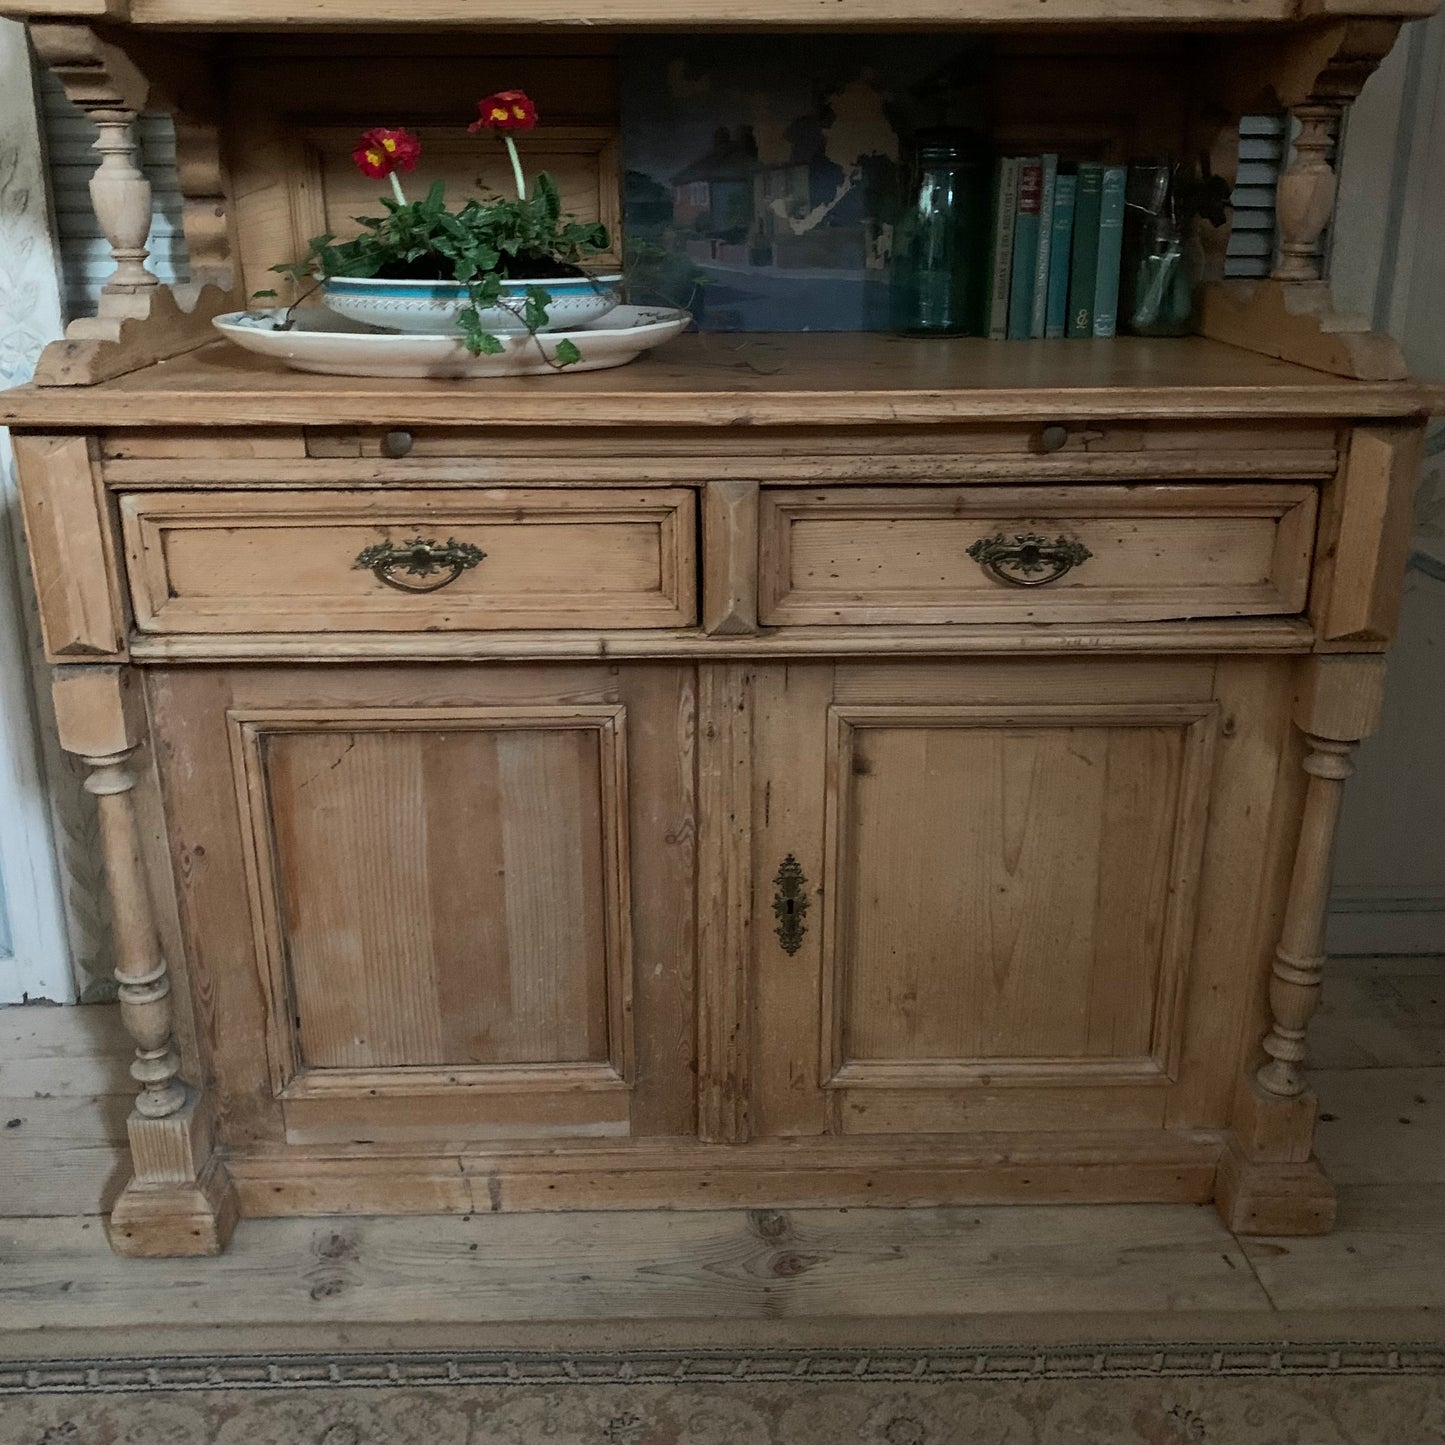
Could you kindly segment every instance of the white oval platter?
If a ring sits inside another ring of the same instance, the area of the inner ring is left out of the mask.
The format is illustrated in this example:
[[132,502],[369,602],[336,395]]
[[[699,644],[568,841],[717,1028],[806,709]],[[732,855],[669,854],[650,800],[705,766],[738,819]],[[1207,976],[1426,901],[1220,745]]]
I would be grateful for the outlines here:
[[[472,356],[457,337],[376,330],[317,307],[297,311],[290,329],[278,329],[286,312],[276,309],[229,313],[212,319],[217,329],[236,345],[301,371],[327,374],[395,378],[459,378],[561,374],[617,367],[684,332],[692,321],[689,312],[674,309],[619,306],[592,325],[533,336],[502,336],[500,354]],[[582,354],[580,360],[559,369],[555,361],[556,347],[570,339]]]

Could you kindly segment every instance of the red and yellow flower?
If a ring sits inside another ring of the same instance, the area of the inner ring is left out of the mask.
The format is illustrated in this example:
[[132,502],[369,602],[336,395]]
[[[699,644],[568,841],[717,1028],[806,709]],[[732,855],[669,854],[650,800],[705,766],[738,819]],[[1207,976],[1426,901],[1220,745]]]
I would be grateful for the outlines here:
[[353,161],[366,176],[379,179],[393,175],[397,171],[411,171],[415,168],[421,149],[419,139],[405,129],[377,127],[364,132],[353,152]]
[[536,104],[521,90],[506,90],[487,96],[478,102],[479,118],[468,127],[471,132],[487,129],[506,133],[532,130],[539,119]]

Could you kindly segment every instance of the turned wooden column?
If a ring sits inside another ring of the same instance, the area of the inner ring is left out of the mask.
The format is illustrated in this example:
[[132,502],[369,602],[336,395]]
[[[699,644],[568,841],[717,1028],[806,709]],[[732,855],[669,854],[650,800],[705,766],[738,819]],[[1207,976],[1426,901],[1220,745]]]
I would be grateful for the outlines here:
[[1325,959],[1325,933],[1334,841],[1345,781],[1353,772],[1352,754],[1358,744],[1305,732],[1308,750],[1302,766],[1310,777],[1281,939],[1276,949],[1269,990],[1272,1025],[1262,1044],[1269,1060],[1258,1069],[1256,1079],[1263,1092],[1286,1099],[1303,1093],[1307,1087],[1302,1069],[1307,1057],[1306,1038],[1308,1023],[1317,1009]]
[[181,1061],[174,1036],[168,967],[160,943],[135,806],[133,757],[144,738],[144,709],[133,669],[118,666],[58,667],[52,686],[61,744],[91,768],[84,787],[97,799],[104,870],[113,913],[117,979],[122,1021],[136,1047],[130,1071],[141,1087],[127,1125],[134,1174],[111,1211],[111,1245],[119,1254],[144,1256],[217,1254],[223,1247],[235,1223],[237,1205],[230,1179],[215,1153],[209,1114],[197,1092],[180,1080]]
[[1329,155],[1336,144],[1344,108],[1341,104],[1322,103],[1297,106],[1291,113],[1300,128],[1293,145],[1293,158],[1277,180],[1276,217],[1279,259],[1271,275],[1277,280],[1293,282],[1320,281],[1322,274],[1317,254],[1320,238],[1333,213],[1338,178]]
[[83,787],[97,799],[103,863],[112,906],[116,961],[115,970],[122,1021],[137,1050],[129,1071],[142,1088],[134,1104],[138,1113],[151,1120],[173,1115],[185,1105],[188,1093],[178,1078],[180,1062],[173,1038],[168,967],[160,947],[143,866],[133,796],[136,777],[126,765],[135,749],[114,754],[82,758],[91,770]]
[[1384,658],[1378,653],[1316,656],[1305,662],[1293,716],[1307,744],[1302,766],[1309,779],[1301,814],[1285,913],[1269,979],[1267,1022],[1261,1043],[1265,1059],[1251,1068],[1240,1086],[1232,1129],[1216,1177],[1216,1203],[1225,1221],[1236,1233],[1313,1234],[1328,1231],[1335,1217],[1334,1191],[1311,1152],[1317,1104],[1305,1077],[1307,1027],[1318,1005],[1325,959],[1325,932],[1335,836],[1345,781],[1353,771],[1352,754],[1377,725],[1384,681]]
[[1287,1101],[1305,1093],[1306,1030],[1318,1004],[1325,954],[1325,933],[1335,837],[1345,781],[1352,774],[1354,749],[1378,724],[1384,677],[1384,658],[1378,654],[1320,656],[1308,662],[1294,717],[1308,747],[1301,766],[1309,777],[1283,924],[1271,973],[1269,997],[1272,1020],[1262,1045],[1267,1058],[1255,1074],[1262,1095]]
[[[88,112],[99,133],[94,147],[100,158],[98,167],[88,186],[95,213],[117,264],[115,271],[102,286],[102,297],[128,296],[158,284],[158,278],[146,267],[147,243],[152,217],[152,187],[139,165],[139,148],[135,128],[136,112],[126,109],[96,109]],[[103,301],[101,314],[107,314]]]

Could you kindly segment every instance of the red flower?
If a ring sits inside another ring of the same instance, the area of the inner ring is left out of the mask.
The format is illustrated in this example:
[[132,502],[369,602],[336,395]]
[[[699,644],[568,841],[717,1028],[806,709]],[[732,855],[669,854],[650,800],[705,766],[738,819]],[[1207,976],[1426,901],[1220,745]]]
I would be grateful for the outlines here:
[[354,162],[365,175],[374,178],[384,178],[399,170],[410,171],[415,168],[421,149],[419,140],[403,128],[372,128],[364,133],[353,152]]
[[503,132],[528,131],[535,127],[538,117],[536,105],[522,90],[509,90],[493,94],[478,102],[479,118],[467,128],[472,132],[487,129]]

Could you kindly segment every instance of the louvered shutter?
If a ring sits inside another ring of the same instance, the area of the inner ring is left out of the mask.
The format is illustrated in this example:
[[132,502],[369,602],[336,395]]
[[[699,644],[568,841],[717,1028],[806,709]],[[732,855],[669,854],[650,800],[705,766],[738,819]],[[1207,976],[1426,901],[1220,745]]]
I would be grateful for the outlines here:
[[1268,276],[1273,264],[1275,232],[1275,187],[1282,164],[1287,138],[1287,117],[1283,114],[1243,117],[1240,127],[1239,162],[1232,202],[1232,228],[1226,258],[1225,276],[1243,278]]

